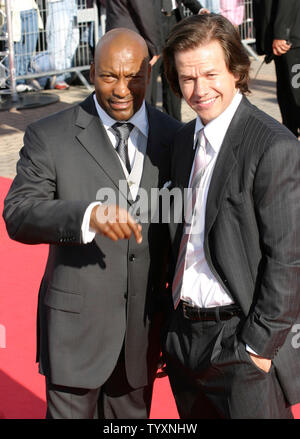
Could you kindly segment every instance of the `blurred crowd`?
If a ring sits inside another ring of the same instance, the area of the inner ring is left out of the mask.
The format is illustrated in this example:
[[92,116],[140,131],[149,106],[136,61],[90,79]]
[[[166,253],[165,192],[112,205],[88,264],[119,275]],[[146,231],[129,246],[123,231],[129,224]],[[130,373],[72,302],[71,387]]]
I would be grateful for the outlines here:
[[[80,57],[80,45],[86,43],[89,51],[83,55],[84,61],[90,62],[93,55],[94,45],[94,21],[89,22],[87,28],[80,27],[77,18],[78,9],[88,9],[96,6],[98,11],[98,35],[100,36],[106,31],[101,24],[101,13],[106,17],[106,5],[110,15],[110,7],[113,2],[119,8],[118,1],[114,2],[107,0],[11,0],[10,5],[12,16],[12,36],[14,44],[14,66],[17,79],[17,91],[20,92],[46,88],[67,89],[72,78],[71,72],[64,72],[77,64]],[[195,5],[207,8],[213,12],[224,14],[237,25],[242,22],[244,10],[243,5],[244,0],[205,0],[201,3],[196,0],[186,2],[188,13],[195,12]],[[128,7],[128,14],[132,14],[135,20],[143,20],[148,17],[138,16],[140,12],[135,10],[135,6],[141,4],[148,4],[152,8],[155,3],[161,11],[161,0],[152,2],[136,1],[120,1],[121,7]],[[3,35],[6,31],[6,0],[0,0],[1,17],[0,26]],[[31,74],[61,70],[61,74],[29,80],[25,77]],[[4,62],[8,70],[8,59]],[[165,18],[161,13],[162,17],[156,16],[160,20]],[[6,44],[3,40],[2,50]],[[159,25],[155,24],[153,30],[156,26],[160,29]],[[155,103],[154,96],[151,103]],[[141,23],[142,29],[145,24]]]

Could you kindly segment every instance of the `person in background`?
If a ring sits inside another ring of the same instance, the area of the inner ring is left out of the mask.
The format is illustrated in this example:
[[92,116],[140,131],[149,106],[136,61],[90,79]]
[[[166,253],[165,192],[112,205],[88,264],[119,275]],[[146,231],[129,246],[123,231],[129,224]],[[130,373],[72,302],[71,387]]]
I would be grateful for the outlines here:
[[282,0],[254,0],[253,4],[254,22],[256,33],[256,50],[259,55],[266,55],[266,62],[270,62],[274,59],[276,71],[276,78],[277,98],[283,122],[297,138],[300,138],[300,79],[299,75],[300,57],[300,2],[297,0],[291,0],[287,2]]
[[[97,6],[98,16],[98,40],[105,32],[105,19],[103,24],[101,17],[106,17],[106,0],[96,0],[96,2],[93,1],[95,0],[86,0],[86,9],[93,8],[95,4]],[[97,43],[95,28],[95,21],[94,23],[93,21],[89,23],[88,28],[87,35],[86,35],[84,40],[87,41],[91,50],[92,56],[94,56],[95,47]]]
[[208,10],[212,13],[220,14],[220,0],[198,0],[199,2],[203,7],[204,8]]
[[68,89],[69,85],[66,81],[71,75],[67,72],[63,72],[64,70],[72,67],[72,61],[79,43],[79,30],[77,22],[77,0],[47,0],[47,8],[48,10],[46,24],[46,35],[50,69],[53,70],[61,70],[62,73],[52,77],[49,88]]
[[[14,45],[14,65],[16,77],[25,76],[32,71],[31,66],[31,61],[36,51],[39,29],[43,29],[43,24],[41,19],[36,1],[32,0],[11,0],[10,5],[12,13],[12,26]],[[26,80],[26,78],[19,78],[16,82],[16,91],[21,92],[34,90],[34,88],[30,81]]]
[[234,26],[238,27],[243,21],[245,9],[244,4],[244,0],[220,0],[220,14],[227,18]]
[[[184,7],[189,13],[196,14],[203,12],[210,12],[204,9],[201,3],[197,0],[186,0],[182,1],[170,0],[156,0],[156,12],[159,17],[161,42],[163,48],[170,32],[170,31],[175,24],[182,20],[185,16]],[[161,56],[153,69],[152,78],[152,85],[151,104],[156,106],[157,100],[157,82],[159,77],[161,78],[162,94],[162,102],[163,110],[168,114],[180,121],[181,119],[181,99],[175,95],[169,84],[165,75],[163,62]]]
[[[170,234],[171,238],[170,267],[171,272],[170,315],[163,331],[163,355],[180,417],[187,419],[207,418],[248,419],[292,418],[291,405],[300,402],[300,350],[294,344],[295,329],[300,325],[300,237],[298,232],[300,216],[299,190],[300,180],[300,144],[287,128],[250,103],[245,96],[248,91],[250,61],[239,34],[230,21],[221,15],[205,14],[190,17],[177,24],[170,33],[164,52],[165,71],[174,91],[185,99],[197,116],[177,133],[171,156],[170,190],[177,189],[187,196],[186,205],[174,203],[170,213]],[[185,214],[181,223],[178,218],[178,210]]]

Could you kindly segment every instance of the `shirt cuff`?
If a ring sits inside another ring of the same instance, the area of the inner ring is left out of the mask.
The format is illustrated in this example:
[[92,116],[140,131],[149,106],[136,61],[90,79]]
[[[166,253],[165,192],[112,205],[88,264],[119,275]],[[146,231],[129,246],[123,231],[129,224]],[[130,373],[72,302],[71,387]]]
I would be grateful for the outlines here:
[[83,244],[87,244],[93,241],[94,237],[95,239],[96,231],[92,228],[90,226],[90,218],[92,210],[95,206],[100,205],[101,205],[101,202],[92,202],[87,208],[84,215],[82,224],[81,228],[81,232],[82,240]]
[[250,346],[246,344],[246,350],[250,353],[254,354],[254,355],[258,356],[260,355],[256,353]]

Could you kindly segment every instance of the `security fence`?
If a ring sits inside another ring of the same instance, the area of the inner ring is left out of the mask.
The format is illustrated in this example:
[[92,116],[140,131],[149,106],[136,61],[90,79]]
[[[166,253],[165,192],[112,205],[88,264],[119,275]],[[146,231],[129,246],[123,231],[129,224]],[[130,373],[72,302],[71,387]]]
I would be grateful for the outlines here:
[[[95,45],[98,40],[101,21],[101,8],[98,9],[96,0],[34,0],[23,2],[23,0],[0,0],[0,88],[9,89],[14,93],[22,88],[60,88],[54,84],[64,82],[76,74],[88,89],[92,88],[81,72],[89,69]],[[28,4],[33,7],[28,10]]]
[[253,20],[253,4],[252,0],[244,0],[244,14],[243,21],[239,27],[240,32],[242,41],[243,44],[248,51],[250,55],[257,59],[259,59],[253,47],[255,43],[255,32]]

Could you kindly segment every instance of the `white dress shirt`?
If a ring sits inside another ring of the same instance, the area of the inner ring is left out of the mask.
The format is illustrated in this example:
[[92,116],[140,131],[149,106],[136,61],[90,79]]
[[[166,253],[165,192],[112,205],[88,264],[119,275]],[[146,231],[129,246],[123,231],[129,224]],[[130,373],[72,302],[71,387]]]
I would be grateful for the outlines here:
[[[195,306],[206,308],[229,305],[234,303],[232,299],[216,279],[209,267],[206,260],[204,252],[204,235],[206,204],[209,187],[215,163],[229,125],[241,101],[242,96],[238,90],[231,103],[222,114],[207,124],[204,128],[204,133],[207,140],[206,151],[209,157],[209,162],[200,183],[201,188],[197,201],[195,214],[201,219],[196,222],[198,230],[192,230],[191,236],[192,238],[187,247],[187,258],[189,258],[189,268],[184,272],[183,283],[181,291],[181,299]],[[195,128],[194,141],[194,147],[196,146],[199,132],[203,127],[201,120],[197,117]],[[259,355],[250,346],[246,344],[246,350],[252,354]],[[191,177],[193,173],[193,168],[192,166]]]
[[[138,192],[142,175],[144,157],[146,152],[149,126],[148,128],[148,118],[145,103],[144,101],[141,107],[127,122],[133,123],[134,127],[131,131],[128,141],[128,149],[129,161],[132,169],[129,175],[126,166],[118,155],[124,174],[124,180],[127,180],[132,199],[135,200]],[[116,149],[117,143],[117,138],[114,130],[112,127],[117,121],[111,118],[101,107],[98,102],[95,93],[94,95],[94,102],[100,119],[114,148]],[[95,236],[94,230],[89,227],[91,213],[94,206],[101,204],[98,200],[89,205],[85,213],[81,229],[82,239],[84,244],[91,242]]]
[[[209,187],[215,165],[221,146],[230,123],[242,98],[241,92],[237,92],[231,103],[222,114],[207,124],[204,128],[204,133],[207,140],[206,148],[206,152],[209,158],[209,162],[201,179],[199,195],[196,203],[194,215],[197,215],[196,230],[192,229],[189,241],[187,246],[186,263],[187,267],[184,272],[183,281],[181,292],[181,299],[193,305],[203,308],[207,308],[228,305],[233,303],[232,299],[217,280],[211,271],[207,263],[204,252],[204,240],[205,218],[206,204]],[[197,117],[195,128],[194,141],[194,145],[196,145],[199,132],[203,127],[201,120]],[[191,174],[194,172],[192,167]]]

